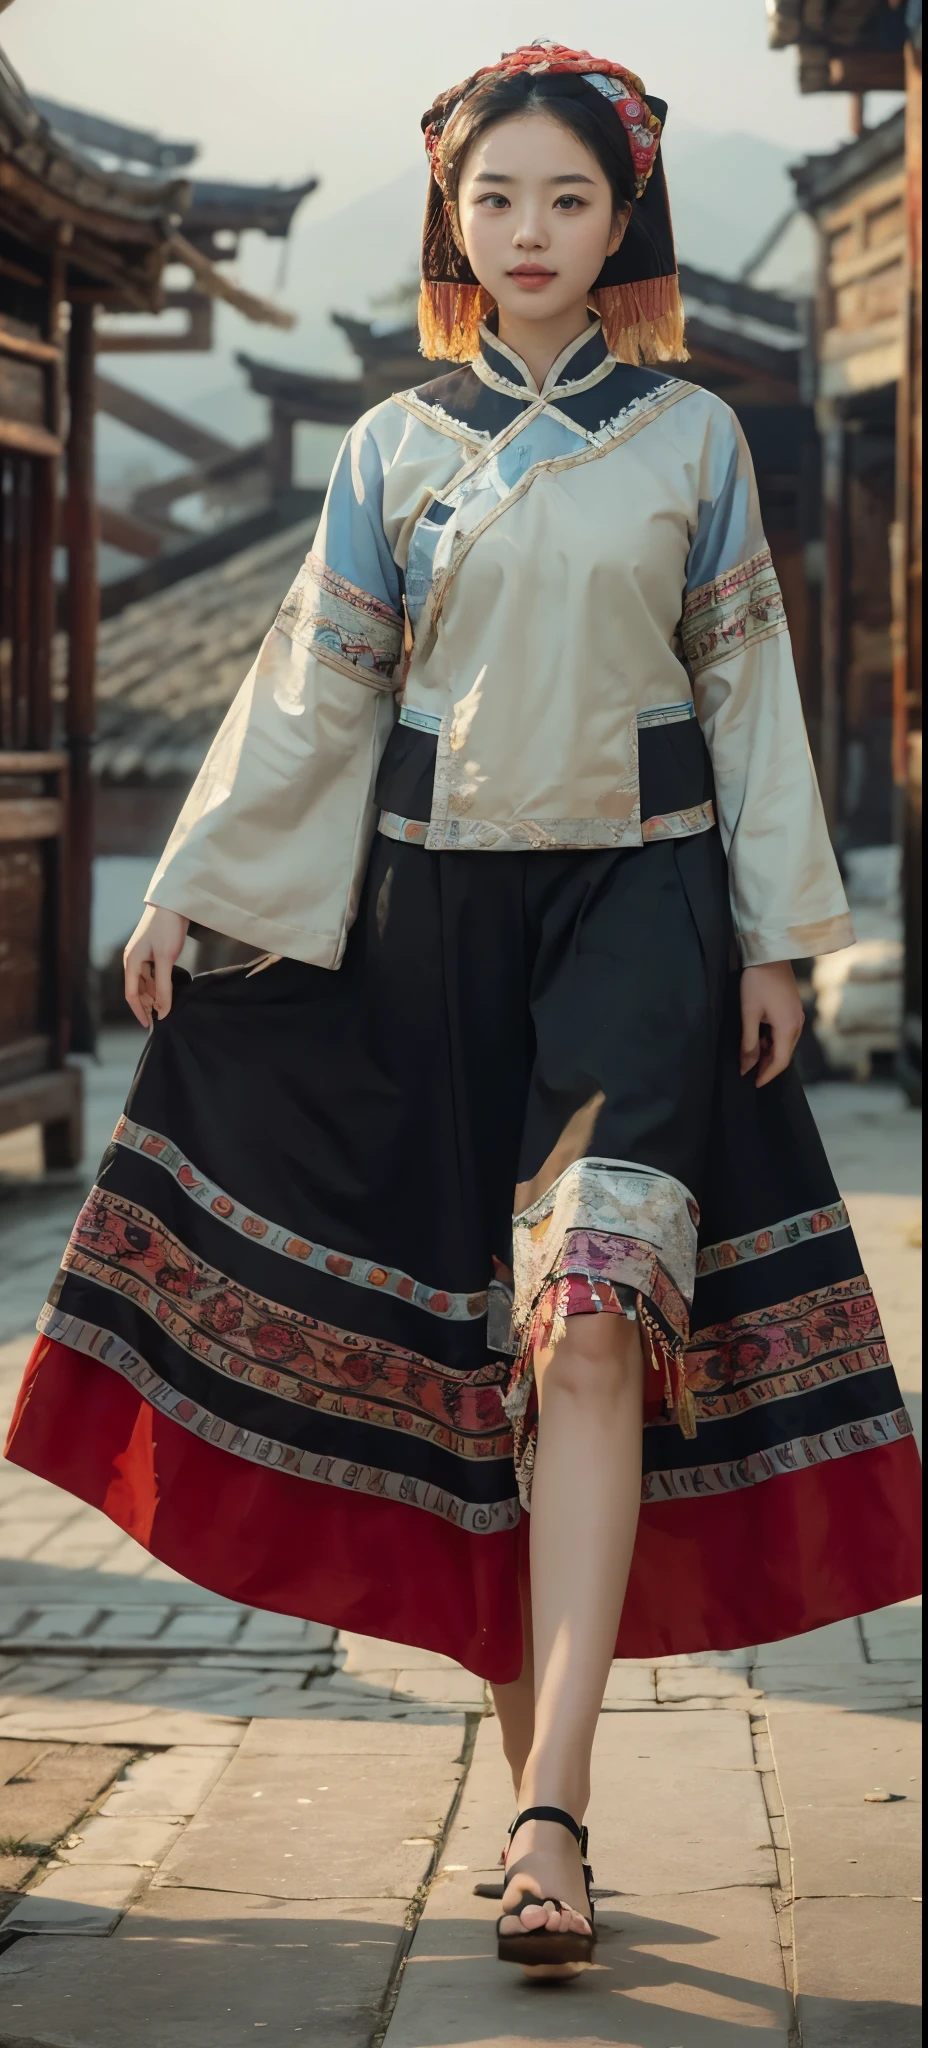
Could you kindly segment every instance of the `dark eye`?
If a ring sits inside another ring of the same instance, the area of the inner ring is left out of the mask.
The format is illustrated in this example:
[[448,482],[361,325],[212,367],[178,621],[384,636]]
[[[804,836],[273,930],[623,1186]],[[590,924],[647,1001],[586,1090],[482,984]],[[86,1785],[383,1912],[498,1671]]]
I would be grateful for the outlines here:
[[584,204],[577,195],[567,194],[561,194],[555,202],[557,208],[561,210],[577,210]]
[[490,207],[494,210],[501,210],[509,206],[508,198],[503,193],[486,193],[481,199],[479,203]]

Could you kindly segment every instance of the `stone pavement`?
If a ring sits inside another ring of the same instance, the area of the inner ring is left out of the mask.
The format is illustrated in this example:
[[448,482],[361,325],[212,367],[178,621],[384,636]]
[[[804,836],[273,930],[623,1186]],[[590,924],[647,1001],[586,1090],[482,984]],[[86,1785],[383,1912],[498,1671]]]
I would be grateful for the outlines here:
[[[601,1936],[596,1968],[568,1987],[532,1988],[494,1963],[491,1902],[474,1897],[474,1882],[493,1883],[512,1796],[484,1686],[447,1659],[241,1607],[189,1585],[88,1508],[8,1465],[0,1483],[0,1896],[0,2048],[230,2048],[262,2031],[269,2047],[304,2039],[318,2048],[567,2048],[760,2048],[908,2048],[920,2035],[916,1969],[919,1909],[919,1612],[912,1604],[784,1643],[729,1654],[614,1665],[597,1739],[591,1814]],[[827,1086],[813,1098],[878,1291],[906,1394],[919,1421],[917,1120],[891,1088]],[[29,1137],[0,1143],[0,1334],[0,1410],[7,1415],[31,1338],[24,1332],[46,1288],[77,1203],[78,1180],[40,1188]],[[115,1033],[94,1079],[90,1167],[109,1133],[138,1039]]]

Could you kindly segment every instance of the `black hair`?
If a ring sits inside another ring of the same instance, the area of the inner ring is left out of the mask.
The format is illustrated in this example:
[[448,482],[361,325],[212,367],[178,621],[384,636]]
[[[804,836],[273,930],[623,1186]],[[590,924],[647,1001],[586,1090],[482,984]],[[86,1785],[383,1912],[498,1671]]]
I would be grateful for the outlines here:
[[569,73],[522,74],[489,78],[470,92],[453,114],[448,113],[440,150],[447,198],[456,199],[465,158],[473,144],[493,126],[505,119],[542,111],[551,115],[580,140],[594,157],[610,184],[616,212],[636,200],[635,173],[627,134],[612,102],[579,75]]

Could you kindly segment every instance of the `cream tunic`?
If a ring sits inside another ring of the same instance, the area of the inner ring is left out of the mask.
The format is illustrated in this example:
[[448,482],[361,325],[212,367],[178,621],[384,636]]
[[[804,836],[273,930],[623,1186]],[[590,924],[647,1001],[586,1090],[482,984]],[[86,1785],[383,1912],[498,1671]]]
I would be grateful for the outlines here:
[[[738,942],[745,965],[843,948],[854,937],[811,763],[780,592],[763,533],[750,455],[735,416],[714,396],[678,377],[615,363],[596,324],[562,353],[539,393],[524,363],[485,329],[478,362],[374,408],[345,439],[315,541],[206,759],[148,891],[148,899],[259,947],[334,969],[341,962],[376,824],[373,781],[400,702],[438,736],[434,796],[425,848],[491,850],[641,846],[643,837],[638,774],[638,726],[696,711],[711,755]],[[666,831],[704,830],[712,818],[677,813]]]

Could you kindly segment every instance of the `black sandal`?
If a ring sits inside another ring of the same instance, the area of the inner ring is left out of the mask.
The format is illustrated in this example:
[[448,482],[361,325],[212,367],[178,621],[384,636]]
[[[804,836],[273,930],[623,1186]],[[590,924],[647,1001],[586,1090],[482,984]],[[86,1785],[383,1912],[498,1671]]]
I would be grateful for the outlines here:
[[[588,1832],[585,1826],[581,1827],[566,1810],[545,1806],[528,1808],[517,1815],[509,1831],[510,1842],[522,1823],[532,1820],[549,1821],[563,1826],[572,1834],[580,1849],[587,1895],[589,1932],[552,1931],[543,1926],[532,1930],[524,1928],[504,1934],[500,1932],[503,1920],[519,1916],[527,1904],[542,1905],[547,1901],[537,1893],[524,1891],[497,1921],[498,1960],[530,1967],[570,1964],[589,1964],[592,1960],[596,1937],[591,1892],[593,1873],[586,1859],[588,1851]],[[565,1910],[560,1901],[552,1899],[550,1903],[557,1912]]]

